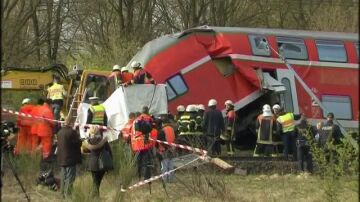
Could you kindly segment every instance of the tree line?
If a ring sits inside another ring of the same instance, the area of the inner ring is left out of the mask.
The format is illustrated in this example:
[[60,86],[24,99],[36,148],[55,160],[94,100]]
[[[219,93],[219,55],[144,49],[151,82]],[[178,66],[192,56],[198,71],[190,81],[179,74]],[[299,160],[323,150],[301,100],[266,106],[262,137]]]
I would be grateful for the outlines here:
[[203,25],[238,27],[257,27],[346,32],[358,33],[359,17],[359,0],[1,0],[1,58],[2,66],[39,66],[57,63],[90,65],[102,68],[108,68],[115,64],[125,65],[138,50],[147,42],[162,35],[174,33],[190,28]]

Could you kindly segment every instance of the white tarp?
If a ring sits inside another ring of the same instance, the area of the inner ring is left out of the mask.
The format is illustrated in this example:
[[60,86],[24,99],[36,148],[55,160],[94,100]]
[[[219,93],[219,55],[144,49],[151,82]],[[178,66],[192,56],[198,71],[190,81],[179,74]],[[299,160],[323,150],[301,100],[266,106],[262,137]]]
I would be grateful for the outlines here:
[[[161,114],[167,114],[168,111],[167,106],[167,102],[166,85],[162,84],[153,85],[145,84],[139,84],[126,87],[121,87],[116,90],[103,104],[105,108],[108,119],[108,127],[116,129],[114,130],[109,130],[104,133],[105,136],[107,136],[109,141],[117,140],[119,132],[124,126],[128,120],[128,114],[131,112],[140,112],[143,106],[148,106],[150,109],[150,114],[156,115]],[[81,103],[78,109],[78,123],[82,125],[86,124],[87,114],[90,104],[85,103]],[[80,128],[80,134],[82,138],[88,137],[88,130],[86,134],[83,128]]]

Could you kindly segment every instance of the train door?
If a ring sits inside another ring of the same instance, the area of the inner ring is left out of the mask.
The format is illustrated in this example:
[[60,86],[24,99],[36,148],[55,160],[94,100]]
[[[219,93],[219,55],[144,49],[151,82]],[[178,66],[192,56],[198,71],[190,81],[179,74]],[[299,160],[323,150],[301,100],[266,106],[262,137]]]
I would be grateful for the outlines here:
[[285,111],[292,112],[296,114],[299,114],[299,108],[297,95],[296,88],[295,79],[294,75],[290,70],[286,69],[277,69],[276,71],[277,75],[277,79],[285,86],[286,90],[282,93],[280,95],[280,105],[284,107]]

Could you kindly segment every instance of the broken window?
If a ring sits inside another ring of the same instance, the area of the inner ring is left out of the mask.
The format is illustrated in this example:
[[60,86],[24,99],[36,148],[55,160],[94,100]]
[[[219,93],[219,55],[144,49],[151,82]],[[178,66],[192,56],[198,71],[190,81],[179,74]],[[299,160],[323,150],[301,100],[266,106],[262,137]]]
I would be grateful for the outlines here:
[[308,58],[306,46],[304,42],[304,40],[296,38],[284,37],[277,37],[277,42],[280,55],[287,59],[296,59],[305,60]]

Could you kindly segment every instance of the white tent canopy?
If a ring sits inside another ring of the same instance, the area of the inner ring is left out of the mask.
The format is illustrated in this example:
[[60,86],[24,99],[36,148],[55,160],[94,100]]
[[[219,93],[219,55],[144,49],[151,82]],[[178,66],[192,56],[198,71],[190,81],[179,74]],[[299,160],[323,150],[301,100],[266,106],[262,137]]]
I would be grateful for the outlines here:
[[[118,135],[120,130],[124,127],[128,120],[128,114],[131,112],[140,112],[143,106],[148,106],[150,110],[150,114],[156,115],[161,114],[167,114],[168,111],[167,104],[166,84],[159,84],[155,85],[149,84],[138,84],[127,87],[121,87],[116,90],[103,104],[105,108],[108,119],[108,128],[111,128],[115,130],[108,130],[103,134],[107,136],[109,141],[112,141],[118,139]],[[90,104],[85,103],[81,103],[78,109],[78,124],[85,125],[87,118],[87,114]],[[88,131],[86,132],[80,126],[80,136],[84,138],[88,137]]]

